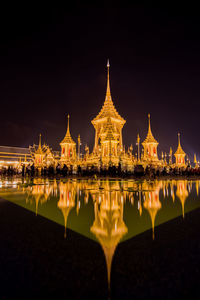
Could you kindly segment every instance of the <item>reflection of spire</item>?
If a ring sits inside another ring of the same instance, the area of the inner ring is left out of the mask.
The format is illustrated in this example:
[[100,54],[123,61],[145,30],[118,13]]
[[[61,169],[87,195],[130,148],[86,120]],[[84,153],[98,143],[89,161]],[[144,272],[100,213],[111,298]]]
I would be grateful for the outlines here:
[[184,208],[185,206],[185,202],[188,196],[187,183],[187,181],[185,180],[178,180],[177,182],[177,186],[176,195],[180,200],[182,207],[182,211],[183,219],[185,214],[185,210]]
[[196,191],[198,197],[199,191],[199,181],[196,181]]
[[71,210],[75,205],[75,195],[74,191],[73,186],[74,185],[69,182],[67,183],[62,183],[61,181],[60,186],[60,198],[57,204],[58,208],[61,210],[64,217],[64,223],[65,231],[64,236],[66,239],[66,234],[67,222],[68,216]]
[[105,255],[107,268],[108,282],[110,288],[110,280],[112,260],[117,246],[122,237],[126,234],[128,230],[123,220],[123,205],[120,198],[117,199],[115,191],[114,193],[110,192],[105,193],[100,205],[99,207],[96,201],[94,204],[94,209],[95,219],[93,224],[91,228],[90,227],[91,232],[95,235],[102,247]]
[[139,213],[141,217],[142,214],[142,206],[141,195],[141,191],[139,191],[139,203],[138,201],[139,207]]
[[152,237],[154,241],[155,236],[154,232],[155,226],[155,219],[158,211],[161,209],[162,205],[159,199],[159,192],[162,187],[162,182],[156,182],[153,184],[148,184],[146,181],[146,185],[144,187],[145,190],[148,190],[148,192],[145,192],[145,200],[143,205],[145,209],[147,209],[150,215],[152,224]]

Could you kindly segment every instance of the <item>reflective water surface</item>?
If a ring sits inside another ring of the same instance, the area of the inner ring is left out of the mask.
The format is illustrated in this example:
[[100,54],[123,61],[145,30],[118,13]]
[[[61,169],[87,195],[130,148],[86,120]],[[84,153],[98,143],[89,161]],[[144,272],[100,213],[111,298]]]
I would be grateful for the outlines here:
[[69,228],[85,236],[98,242],[101,246],[105,255],[108,275],[108,282],[110,282],[110,276],[112,260],[118,244],[135,236],[151,228],[152,239],[158,238],[155,227],[180,215],[184,218],[185,213],[200,207],[199,194],[200,181],[188,180],[184,179],[178,180],[163,180],[147,181],[102,179],[96,180],[80,180],[76,179],[60,180],[35,179],[30,182],[21,179],[5,180],[0,179],[0,197],[8,200],[49,219],[64,226],[63,235],[67,240],[67,229]]

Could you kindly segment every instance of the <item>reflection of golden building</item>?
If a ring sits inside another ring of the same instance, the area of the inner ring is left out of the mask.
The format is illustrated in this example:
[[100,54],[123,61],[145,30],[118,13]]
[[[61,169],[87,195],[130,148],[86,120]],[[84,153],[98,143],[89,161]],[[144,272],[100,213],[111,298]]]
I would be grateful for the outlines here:
[[61,160],[60,160],[62,164],[64,164],[69,165],[74,163],[76,159],[76,144],[73,140],[70,133],[69,124],[69,114],[68,116],[68,125],[66,134],[64,138],[60,144],[61,146]]
[[178,135],[178,147],[174,155],[176,160],[175,165],[175,166],[179,167],[183,167],[187,166],[185,164],[185,158],[186,154],[183,150],[180,143],[180,132]]
[[158,211],[161,209],[162,205],[159,199],[159,194],[160,190],[162,187],[162,182],[160,181],[155,181],[155,182],[151,184],[145,183],[147,184],[143,185],[143,189],[147,191],[144,192],[145,197],[144,206],[145,209],[147,209],[151,218],[152,226],[152,236],[154,240],[155,234],[154,236],[155,220],[156,216]]
[[185,202],[188,196],[187,181],[188,180],[178,180],[176,183],[177,186],[176,195],[179,199],[181,203],[182,209],[182,213],[184,219],[185,211]]
[[34,180],[34,185],[29,187],[28,195],[26,199],[26,202],[35,203],[36,209],[35,207],[36,216],[38,213],[38,209],[39,203],[42,204],[44,204],[48,199],[51,193],[54,186],[52,185],[47,185],[39,179],[40,180]]
[[151,129],[150,120],[150,114],[148,115],[149,123],[147,136],[143,143],[142,143],[144,150],[142,161],[147,164],[159,164],[158,156],[157,153],[157,149],[158,143],[153,136]]
[[122,237],[126,234],[128,230],[123,220],[123,201],[117,199],[114,194],[110,191],[103,194],[100,200],[100,204],[95,200],[94,207],[95,219],[93,224],[90,230],[95,235],[102,247],[105,255],[106,260],[108,277],[108,282],[110,286],[110,277],[112,261],[116,248],[118,244]]
[[76,191],[73,183],[69,182],[66,183],[60,182],[60,198],[57,204],[58,208],[61,210],[64,217],[65,235],[64,235],[66,238],[66,234],[67,222],[68,216],[71,210],[75,205],[75,201]]

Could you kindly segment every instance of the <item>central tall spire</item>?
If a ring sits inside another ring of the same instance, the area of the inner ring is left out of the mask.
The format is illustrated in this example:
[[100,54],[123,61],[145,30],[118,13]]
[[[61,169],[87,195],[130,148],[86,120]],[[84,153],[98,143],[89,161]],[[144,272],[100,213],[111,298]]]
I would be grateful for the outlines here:
[[106,100],[111,100],[110,84],[109,73],[110,63],[109,65],[109,60],[108,58],[107,65],[107,85],[106,96]]
[[105,118],[107,117],[111,117],[118,120],[124,124],[125,122],[125,121],[119,114],[116,109],[112,100],[110,88],[110,78],[109,74],[110,66],[109,59],[107,62],[107,84],[105,100],[100,112],[99,113],[93,120],[92,119],[93,126],[95,122]]

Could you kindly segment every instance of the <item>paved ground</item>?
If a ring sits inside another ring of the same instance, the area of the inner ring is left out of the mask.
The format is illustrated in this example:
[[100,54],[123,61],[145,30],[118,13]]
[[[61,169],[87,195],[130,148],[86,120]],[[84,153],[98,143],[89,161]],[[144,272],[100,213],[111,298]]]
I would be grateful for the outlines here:
[[[56,224],[39,216],[36,217],[33,213],[5,200],[0,200],[0,299],[36,299],[40,298],[49,299],[108,299],[107,286],[107,276],[104,256],[100,245],[69,230],[66,240],[63,236],[63,227]],[[180,218],[175,219],[156,228],[156,239],[152,242],[150,230],[119,245],[114,256],[111,278],[111,299],[200,299],[200,209],[186,215],[184,221]]]

